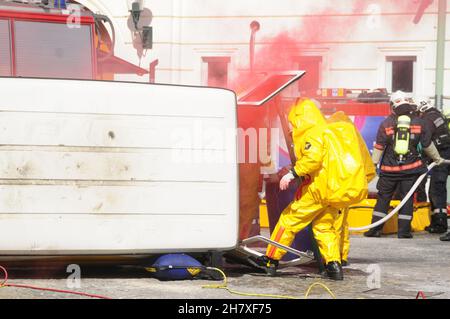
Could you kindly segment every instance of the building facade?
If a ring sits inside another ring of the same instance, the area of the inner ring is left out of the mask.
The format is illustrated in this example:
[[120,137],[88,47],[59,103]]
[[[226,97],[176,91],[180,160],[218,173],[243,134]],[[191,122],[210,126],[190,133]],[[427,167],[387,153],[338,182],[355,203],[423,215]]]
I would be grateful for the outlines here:
[[[163,83],[222,86],[236,88],[235,82],[252,69],[251,42],[254,43],[254,71],[265,72],[275,69],[306,69],[310,76],[302,81],[305,91],[313,91],[319,88],[362,88],[366,89],[385,88],[390,92],[401,89],[416,95],[435,96],[436,51],[438,14],[437,0],[428,6],[418,22],[413,22],[421,1],[409,0],[375,0],[371,1],[353,0],[332,1],[328,0],[307,1],[291,0],[244,1],[230,0],[226,2],[217,0],[167,0],[141,1],[146,9],[142,14],[140,24],[153,26],[153,48],[145,51],[139,48],[139,38],[133,30],[129,9],[133,0],[77,0],[92,12],[107,15],[113,22],[116,34],[115,55],[147,69],[153,64],[155,82]],[[118,75],[117,80],[148,81],[148,76]],[[446,23],[446,53],[450,52],[450,23]],[[445,79],[450,77],[450,58],[445,60]],[[444,95],[450,96],[450,81],[444,81]],[[450,12],[446,12],[447,21]]]

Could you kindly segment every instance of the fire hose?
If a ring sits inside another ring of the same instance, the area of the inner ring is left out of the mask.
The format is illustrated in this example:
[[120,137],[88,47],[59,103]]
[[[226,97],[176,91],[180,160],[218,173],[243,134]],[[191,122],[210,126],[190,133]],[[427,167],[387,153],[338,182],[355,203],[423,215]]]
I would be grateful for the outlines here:
[[[393,215],[397,213],[413,195],[416,190],[427,175],[437,164],[435,163],[431,163],[427,168],[427,172],[421,175],[410,190],[397,207],[396,207],[387,215],[380,220],[372,224],[366,226],[349,228],[349,231],[359,231],[368,230],[372,228],[376,227],[384,223],[388,220],[393,217]],[[444,160],[444,162],[440,165],[450,165],[450,160]]]

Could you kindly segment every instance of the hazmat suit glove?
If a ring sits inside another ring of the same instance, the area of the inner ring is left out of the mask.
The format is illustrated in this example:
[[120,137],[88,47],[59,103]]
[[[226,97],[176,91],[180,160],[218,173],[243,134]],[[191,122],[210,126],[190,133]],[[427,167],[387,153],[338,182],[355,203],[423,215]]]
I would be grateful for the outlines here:
[[295,177],[292,171],[289,171],[288,173],[284,175],[280,181],[280,189],[284,191],[284,190],[288,189],[290,183]]
[[445,160],[441,157],[434,143],[431,143],[429,147],[425,148],[424,149],[425,154],[429,157],[438,165],[439,165],[443,164]]

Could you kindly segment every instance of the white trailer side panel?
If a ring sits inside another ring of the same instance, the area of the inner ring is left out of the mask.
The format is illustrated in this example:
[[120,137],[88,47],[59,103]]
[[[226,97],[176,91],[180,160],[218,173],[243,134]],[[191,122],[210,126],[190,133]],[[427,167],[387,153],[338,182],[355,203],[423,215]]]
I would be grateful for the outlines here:
[[233,92],[221,89],[111,82],[8,78],[0,78],[0,255],[13,255],[120,254],[223,250],[236,247],[238,235],[238,182],[236,146],[236,98]]

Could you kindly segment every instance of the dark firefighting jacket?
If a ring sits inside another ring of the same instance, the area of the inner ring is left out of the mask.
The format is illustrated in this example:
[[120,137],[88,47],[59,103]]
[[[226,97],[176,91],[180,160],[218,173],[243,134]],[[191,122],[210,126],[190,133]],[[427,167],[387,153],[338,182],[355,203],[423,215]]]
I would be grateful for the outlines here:
[[438,150],[446,149],[450,147],[450,136],[448,124],[448,120],[441,112],[434,108],[422,113],[422,119],[425,121],[426,129],[430,131],[432,136],[432,140],[435,144]]
[[380,170],[382,175],[391,176],[395,176],[419,174],[425,173],[427,171],[426,164],[422,158],[421,152],[419,149],[419,142],[422,148],[427,148],[432,143],[430,130],[426,128],[426,123],[416,115],[412,114],[404,114],[410,117],[411,121],[409,131],[410,135],[408,152],[401,161],[394,150],[395,144],[395,137],[397,130],[397,122],[399,115],[392,114],[382,122],[378,130],[375,147],[379,150],[384,151],[380,165]]

